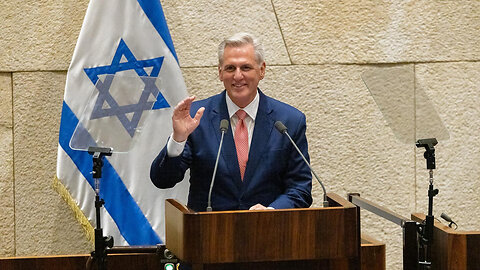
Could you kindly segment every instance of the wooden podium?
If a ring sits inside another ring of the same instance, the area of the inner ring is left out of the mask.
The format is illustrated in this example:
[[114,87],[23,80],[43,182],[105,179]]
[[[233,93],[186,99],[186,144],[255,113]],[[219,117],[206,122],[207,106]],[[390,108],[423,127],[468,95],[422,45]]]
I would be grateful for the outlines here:
[[[434,225],[432,251],[432,269],[445,270],[472,270],[480,269],[480,231],[457,231],[435,220]],[[425,218],[424,214],[416,213],[412,215],[412,220],[419,222],[422,222]]]
[[359,213],[356,207],[346,200],[335,194],[331,193],[327,195],[331,207],[322,208],[282,209],[277,210],[243,211],[195,212],[178,202],[171,199],[167,200],[165,212],[166,218],[166,247],[182,260],[191,263],[194,269],[276,269],[360,269],[360,226]]

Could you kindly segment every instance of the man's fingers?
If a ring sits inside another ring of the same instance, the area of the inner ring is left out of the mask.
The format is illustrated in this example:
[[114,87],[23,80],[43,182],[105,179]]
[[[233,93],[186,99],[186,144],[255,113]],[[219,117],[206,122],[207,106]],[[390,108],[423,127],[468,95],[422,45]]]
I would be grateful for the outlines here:
[[267,207],[266,207],[261,204],[257,204],[251,207],[250,208],[249,210],[267,210]]
[[186,110],[189,111],[192,103],[195,99],[195,96],[192,96],[188,97],[179,102],[174,109],[176,111]]
[[205,110],[204,106],[203,108],[202,106],[201,109],[200,107],[196,113],[195,118],[194,116],[195,122],[196,120],[199,124],[199,122],[202,117]]
[[193,102],[195,100],[195,96],[191,96],[189,97],[188,97],[183,100],[186,107],[187,106],[189,109],[190,107],[190,106]]

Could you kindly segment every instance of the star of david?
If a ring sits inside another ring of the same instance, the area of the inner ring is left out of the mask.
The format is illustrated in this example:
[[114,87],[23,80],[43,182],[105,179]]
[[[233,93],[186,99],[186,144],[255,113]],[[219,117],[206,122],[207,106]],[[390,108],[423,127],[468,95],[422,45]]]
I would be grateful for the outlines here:
[[[164,57],[160,57],[146,60],[137,60],[122,38],[121,39],[112,61],[110,65],[102,66],[91,68],[85,68],[84,71],[92,82],[96,87],[99,93],[92,112],[91,119],[96,119],[105,117],[116,116],[130,136],[133,137],[143,112],[147,110],[153,110],[170,107],[170,106],[157,87],[155,83],[163,63]],[[123,71],[134,70],[145,85],[137,104],[119,105],[110,92],[110,88],[117,72]],[[107,75],[103,81],[99,80],[99,75]],[[151,94],[156,98],[155,102],[149,100]],[[129,120],[127,114],[134,114]],[[144,69],[151,69],[150,74]],[[125,59],[128,61],[121,61]]]

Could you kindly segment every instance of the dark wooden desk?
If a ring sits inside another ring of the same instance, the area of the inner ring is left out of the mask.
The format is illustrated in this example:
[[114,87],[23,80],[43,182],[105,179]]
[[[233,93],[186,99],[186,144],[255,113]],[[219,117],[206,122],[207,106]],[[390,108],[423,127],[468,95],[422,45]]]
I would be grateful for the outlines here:
[[[21,257],[16,257],[0,258],[0,270],[62,270],[66,269],[71,270],[85,270],[87,260],[90,254],[80,254],[78,255],[39,256]],[[108,269],[123,270],[161,269],[163,269],[163,265],[157,255],[153,254],[121,254],[109,255],[108,260]],[[385,270],[385,244],[379,242],[367,236],[362,235],[361,254],[361,270]]]
[[[476,270],[480,269],[480,231],[457,231],[435,220],[434,225],[432,252],[432,269],[441,270]],[[412,214],[412,220],[421,222],[425,219],[425,215],[420,213],[416,213]]]

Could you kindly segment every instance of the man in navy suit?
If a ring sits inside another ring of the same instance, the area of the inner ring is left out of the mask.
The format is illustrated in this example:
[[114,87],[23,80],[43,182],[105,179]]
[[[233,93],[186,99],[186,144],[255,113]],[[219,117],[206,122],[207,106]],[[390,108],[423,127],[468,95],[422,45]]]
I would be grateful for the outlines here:
[[187,97],[175,107],[172,119],[173,123],[173,133],[166,145],[151,165],[150,178],[158,188],[170,188],[183,179],[186,170],[190,168],[190,187],[187,206],[196,211],[206,211],[208,194],[221,135],[219,128],[222,119],[230,120],[230,128],[226,131],[212,193],[212,210],[230,210],[249,209],[253,210],[309,207],[312,202],[311,192],[312,182],[311,172],[287,137],[275,130],[274,123],[281,120],[288,128],[289,133],[307,159],[309,158],[306,136],[306,120],[304,114],[291,106],[264,95],[258,88],[258,82],[264,78],[266,67],[263,48],[259,41],[250,34],[240,33],[222,42],[219,47],[219,76],[226,90],[219,94],[203,100],[194,102],[194,97]]

